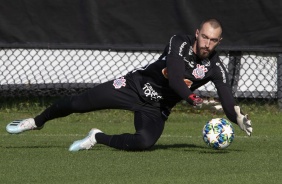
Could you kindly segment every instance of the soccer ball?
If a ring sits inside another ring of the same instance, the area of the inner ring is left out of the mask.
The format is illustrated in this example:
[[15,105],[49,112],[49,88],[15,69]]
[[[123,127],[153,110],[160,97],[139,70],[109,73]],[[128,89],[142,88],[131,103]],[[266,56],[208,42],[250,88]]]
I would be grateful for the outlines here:
[[231,123],[227,120],[223,118],[216,118],[207,122],[203,128],[203,139],[206,144],[210,147],[214,148],[215,149],[222,149],[226,148],[231,144],[234,139],[235,133],[234,134],[234,129]]

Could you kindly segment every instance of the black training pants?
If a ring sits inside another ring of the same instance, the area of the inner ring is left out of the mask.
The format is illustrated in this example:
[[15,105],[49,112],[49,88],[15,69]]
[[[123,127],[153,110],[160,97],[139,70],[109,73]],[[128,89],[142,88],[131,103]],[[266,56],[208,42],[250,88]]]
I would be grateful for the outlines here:
[[[166,117],[162,116],[162,111],[161,109],[150,104],[141,99],[137,92],[128,85],[117,89],[113,86],[113,81],[109,81],[101,84],[79,95],[64,98],[56,102],[35,118],[36,126],[42,126],[46,122],[53,119],[66,116],[72,113],[82,113],[104,109],[124,109],[134,111],[134,124],[136,132],[132,134],[127,133],[119,135],[110,135],[96,136],[97,142],[107,145],[114,148],[125,150],[144,150],[149,148],[155,144],[163,132]],[[104,137],[103,140],[99,141],[100,137]]]

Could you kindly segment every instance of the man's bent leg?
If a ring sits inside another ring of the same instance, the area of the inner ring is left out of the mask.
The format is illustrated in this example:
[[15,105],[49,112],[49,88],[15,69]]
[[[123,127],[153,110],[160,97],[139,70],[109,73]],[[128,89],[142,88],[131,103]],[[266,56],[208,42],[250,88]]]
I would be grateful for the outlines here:
[[139,112],[135,112],[135,125],[136,133],[132,134],[126,133],[127,134],[115,135],[107,135],[103,133],[97,133],[96,135],[96,139],[98,143],[106,145],[117,149],[131,151],[146,150],[152,147],[157,141],[161,135],[163,131],[165,122],[165,118],[161,117],[161,113],[156,111],[155,113],[153,112],[149,113]]

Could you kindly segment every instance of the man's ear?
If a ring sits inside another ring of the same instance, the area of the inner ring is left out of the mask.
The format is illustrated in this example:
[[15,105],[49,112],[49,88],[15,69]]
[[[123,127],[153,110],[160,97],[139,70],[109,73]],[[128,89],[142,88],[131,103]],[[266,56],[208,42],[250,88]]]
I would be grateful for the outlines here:
[[223,38],[221,37],[218,43],[219,45],[220,43],[221,42]]
[[196,40],[198,38],[199,34],[199,30],[197,29],[195,34]]

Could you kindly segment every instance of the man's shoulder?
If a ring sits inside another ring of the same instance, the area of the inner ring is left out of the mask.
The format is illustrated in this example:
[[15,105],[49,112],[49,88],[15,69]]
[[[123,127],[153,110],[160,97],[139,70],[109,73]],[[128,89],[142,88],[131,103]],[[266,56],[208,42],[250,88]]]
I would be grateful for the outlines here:
[[195,36],[190,35],[186,34],[177,34],[173,36],[176,37],[174,38],[180,39],[184,41],[194,42],[193,41],[195,40]]
[[195,38],[193,36],[185,34],[177,34],[173,36],[170,41],[170,45],[169,46],[173,48],[174,46],[174,48],[178,48],[182,50],[187,50],[185,49],[184,48],[192,46],[195,41]]

